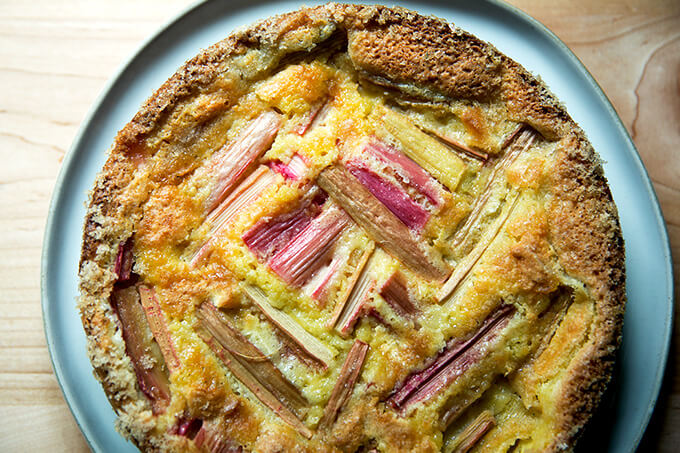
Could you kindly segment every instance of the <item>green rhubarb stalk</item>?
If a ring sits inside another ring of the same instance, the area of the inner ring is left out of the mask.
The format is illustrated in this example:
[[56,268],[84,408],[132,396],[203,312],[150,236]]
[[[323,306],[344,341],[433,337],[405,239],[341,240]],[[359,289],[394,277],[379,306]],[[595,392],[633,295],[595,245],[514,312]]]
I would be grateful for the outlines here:
[[272,306],[267,297],[259,288],[251,285],[244,284],[242,287],[245,293],[267,318],[289,337],[296,344],[311,357],[318,361],[327,367],[332,363],[336,354],[326,345],[303,328],[296,320],[286,313]]
[[381,113],[384,126],[387,132],[403,144],[403,151],[412,159],[452,191],[455,191],[466,168],[465,162],[458,156],[452,153],[450,149],[431,136],[421,130],[406,117],[389,109],[383,109]]

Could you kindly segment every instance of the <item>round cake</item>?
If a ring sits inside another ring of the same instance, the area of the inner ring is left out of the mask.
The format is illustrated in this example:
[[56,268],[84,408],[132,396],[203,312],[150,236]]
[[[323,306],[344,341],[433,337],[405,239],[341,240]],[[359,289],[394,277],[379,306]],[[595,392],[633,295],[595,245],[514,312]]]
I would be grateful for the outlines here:
[[330,4],[269,18],[237,32],[192,58],[152,95],[117,136],[92,192],[85,222],[80,268],[80,309],[93,369],[118,417],[116,428],[143,451],[361,452],[567,451],[573,449],[610,379],[620,338],[625,304],[624,247],[617,213],[597,154],[561,104],[538,79],[490,45],[440,19],[399,8]]

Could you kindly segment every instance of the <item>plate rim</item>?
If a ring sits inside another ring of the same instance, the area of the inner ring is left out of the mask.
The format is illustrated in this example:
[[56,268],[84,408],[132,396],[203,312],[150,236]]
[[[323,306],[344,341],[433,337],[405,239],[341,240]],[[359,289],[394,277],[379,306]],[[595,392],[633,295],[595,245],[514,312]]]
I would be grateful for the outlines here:
[[[53,234],[57,208],[62,199],[67,175],[72,170],[73,164],[86,132],[89,128],[94,117],[118,80],[148,47],[169,29],[184,19],[195,10],[206,4],[220,0],[195,0],[167,20],[141,42],[119,65],[108,79],[83,118],[59,169],[50,200],[43,236],[40,271],[41,312],[46,341],[52,367],[65,401],[90,449],[94,450],[92,431],[82,423],[82,415],[79,408],[74,406],[72,392],[66,386],[62,363],[57,362],[54,347],[54,332],[48,319],[50,315],[50,297],[47,290],[51,247],[50,238]],[[639,431],[636,435],[631,451],[637,448],[645,433],[659,397],[667,366],[672,333],[674,306],[674,269],[667,227],[656,192],[636,146],[629,133],[605,92],[583,63],[560,38],[545,25],[521,9],[502,0],[482,0],[486,3],[500,8],[517,17],[543,35],[559,48],[586,80],[597,95],[616,126],[620,135],[630,145],[624,149],[636,166],[647,194],[652,201],[652,208],[663,248],[666,274],[667,294],[663,349],[661,353],[661,360],[654,378],[653,396],[648,402]],[[268,3],[273,0],[255,0],[251,5]],[[427,0],[425,4],[437,3]]]

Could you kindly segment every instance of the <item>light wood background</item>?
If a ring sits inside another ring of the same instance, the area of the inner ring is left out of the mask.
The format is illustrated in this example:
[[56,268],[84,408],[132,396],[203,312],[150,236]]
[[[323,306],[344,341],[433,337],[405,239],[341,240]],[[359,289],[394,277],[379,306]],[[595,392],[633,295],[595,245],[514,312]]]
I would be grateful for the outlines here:
[[[87,451],[87,446],[64,401],[52,371],[43,333],[40,303],[39,270],[43,233],[50,196],[63,158],[83,118],[108,79],[144,38],[188,4],[186,0],[132,0],[100,1],[76,0],[0,0],[0,451]],[[553,30],[578,56],[607,93],[634,140],[652,178],[666,218],[674,255],[676,286],[680,270],[680,0],[574,0],[555,2],[540,0],[510,0]],[[680,357],[676,332],[660,400],[640,451],[672,451],[680,450]]]

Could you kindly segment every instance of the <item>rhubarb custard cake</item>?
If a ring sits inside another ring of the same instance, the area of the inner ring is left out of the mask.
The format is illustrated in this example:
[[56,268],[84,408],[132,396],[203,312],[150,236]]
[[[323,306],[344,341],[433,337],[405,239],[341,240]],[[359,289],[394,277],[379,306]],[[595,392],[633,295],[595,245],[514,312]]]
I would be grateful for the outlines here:
[[85,224],[80,267],[80,309],[94,371],[118,417],[117,429],[144,451],[272,452],[571,451],[597,405],[610,378],[619,341],[625,302],[623,243],[616,211],[597,154],[563,107],[539,80],[488,44],[442,20],[395,8],[331,4],[271,18],[239,31],[191,59],[157,91],[118,134],[92,192]]

